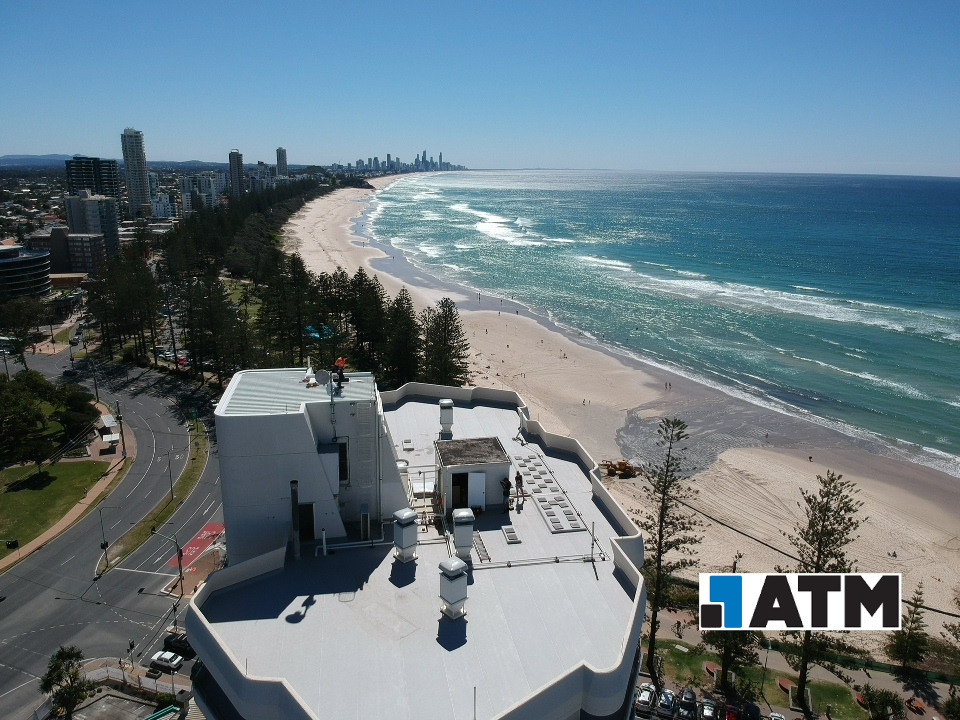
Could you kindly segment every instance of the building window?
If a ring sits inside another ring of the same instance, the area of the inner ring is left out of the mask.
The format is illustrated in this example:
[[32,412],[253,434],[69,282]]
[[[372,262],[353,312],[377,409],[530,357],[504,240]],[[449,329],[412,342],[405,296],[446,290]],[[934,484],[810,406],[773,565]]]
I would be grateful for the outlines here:
[[344,440],[338,443],[339,459],[339,481],[341,484],[345,484],[349,482],[349,465],[348,444],[346,440]]

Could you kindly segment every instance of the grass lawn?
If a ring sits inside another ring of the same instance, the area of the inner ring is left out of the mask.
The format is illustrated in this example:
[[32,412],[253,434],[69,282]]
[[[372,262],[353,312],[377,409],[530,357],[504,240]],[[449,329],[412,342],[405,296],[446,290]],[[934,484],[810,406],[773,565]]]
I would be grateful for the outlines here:
[[[17,539],[21,547],[58,521],[74,505],[83,498],[84,488],[93,487],[110,465],[102,461],[82,461],[78,462],[61,462],[44,467],[42,472],[37,474],[35,465],[12,467],[0,471],[0,539]],[[0,543],[0,558],[18,550],[8,550]]]
[[73,330],[73,326],[71,325],[55,333],[55,342],[59,344],[67,344],[72,334]]
[[[658,639],[658,654],[664,659],[664,673],[673,682],[681,686],[692,686],[700,691],[712,688],[712,678],[705,673],[703,666],[706,661],[718,662],[718,657],[709,651],[701,653],[693,646],[677,641]],[[832,706],[831,717],[835,720],[866,720],[868,714],[856,704],[851,688],[839,682],[812,681],[808,684],[815,708],[823,714],[828,704]],[[765,709],[764,697],[773,706],[786,707],[788,703],[787,695],[777,686],[777,678],[786,676],[796,682],[798,678],[796,674],[767,671],[758,705]],[[764,675],[761,665],[743,669],[741,677],[759,687]]]

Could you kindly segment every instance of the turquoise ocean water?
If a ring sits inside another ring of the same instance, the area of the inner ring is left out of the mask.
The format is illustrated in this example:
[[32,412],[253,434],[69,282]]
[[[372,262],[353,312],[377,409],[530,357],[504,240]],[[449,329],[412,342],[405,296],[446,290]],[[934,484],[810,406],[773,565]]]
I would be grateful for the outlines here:
[[365,228],[376,240],[392,245],[428,273],[490,296],[513,299],[593,342],[673,370],[764,405],[775,406],[861,436],[870,435],[925,457],[925,462],[960,476],[960,179],[811,175],[655,174],[573,171],[484,171],[410,176],[379,192]]

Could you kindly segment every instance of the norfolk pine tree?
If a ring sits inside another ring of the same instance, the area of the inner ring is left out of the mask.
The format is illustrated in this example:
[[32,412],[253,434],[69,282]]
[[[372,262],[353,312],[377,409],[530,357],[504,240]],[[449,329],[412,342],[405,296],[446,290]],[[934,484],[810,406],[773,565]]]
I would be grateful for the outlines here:
[[421,365],[420,352],[421,343],[420,330],[415,309],[409,291],[404,286],[387,308],[387,330],[383,364],[384,386],[388,389],[396,389],[408,382],[416,380]]
[[[795,525],[795,534],[783,533],[797,553],[799,560],[795,571],[799,573],[847,573],[852,571],[853,561],[846,556],[846,547],[857,538],[856,533],[860,525],[866,518],[859,518],[857,514],[863,503],[854,497],[859,492],[854,483],[842,480],[842,476],[827,469],[826,477],[818,475],[819,489],[816,493],[801,490],[806,518]],[[799,675],[797,694],[801,703],[806,703],[806,690],[809,665],[815,654],[814,640],[818,646],[824,644],[825,638],[821,633],[815,639],[811,631],[804,631],[798,651],[796,665]]]
[[907,612],[902,616],[901,629],[893,632],[886,646],[886,650],[889,657],[900,664],[902,668],[906,669],[908,665],[921,662],[925,657],[928,644],[928,638],[925,632],[926,624],[923,618],[923,584],[921,580],[916,588],[909,604]]
[[453,386],[462,386],[466,381],[468,374],[469,345],[455,304],[449,297],[440,299],[434,308],[426,308],[421,314],[420,319],[423,341],[423,364],[421,372],[421,381],[429,383]]
[[659,423],[657,445],[664,451],[660,462],[644,468],[641,472],[647,483],[647,513],[641,516],[638,525],[644,533],[644,577],[647,584],[648,602],[651,611],[647,663],[647,667],[655,686],[660,687],[661,683],[656,665],[656,635],[659,624],[658,615],[660,610],[668,605],[669,593],[675,573],[696,564],[697,560],[691,557],[694,547],[702,538],[694,532],[700,524],[686,505],[698,493],[689,485],[684,466],[684,448],[679,445],[688,437],[686,424],[682,420],[662,418]]

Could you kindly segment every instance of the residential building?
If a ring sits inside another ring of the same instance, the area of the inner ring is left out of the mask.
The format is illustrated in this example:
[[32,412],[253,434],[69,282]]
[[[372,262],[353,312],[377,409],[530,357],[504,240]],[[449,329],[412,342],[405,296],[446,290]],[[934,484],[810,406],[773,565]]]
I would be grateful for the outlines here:
[[132,128],[126,128],[121,135],[121,139],[125,170],[125,179],[127,194],[127,212],[129,218],[142,217],[149,214],[150,198],[150,189],[143,137],[143,133]]
[[65,197],[65,207],[67,214],[67,220],[71,233],[86,234],[103,234],[108,256],[115,256],[119,251],[120,242],[116,208],[117,202],[115,198],[102,195],[95,195],[86,190],[81,190],[78,195]]
[[71,273],[86,273],[92,275],[97,273],[106,265],[107,255],[105,239],[102,234],[76,234],[72,233],[67,236],[67,246]]
[[248,173],[249,188],[251,192],[260,192],[273,187],[276,179],[276,169],[272,166],[270,166],[259,160],[256,167]]
[[284,147],[278,147],[276,152],[277,154],[277,176],[288,176],[287,153]]
[[177,217],[177,205],[176,200],[173,194],[165,193],[159,193],[150,202],[152,217],[159,218],[168,218]]
[[[228,566],[210,576],[192,597],[186,629],[204,668],[194,681],[195,699],[208,718],[315,720],[322,718],[414,717],[530,719],[624,718],[629,710],[646,597],[642,578],[643,544],[635,525],[606,489],[597,465],[575,439],[555,435],[532,419],[520,396],[510,391],[411,384],[382,394],[370,373],[348,373],[340,385],[330,373],[305,369],[248,370],[235,374],[215,410]],[[508,513],[502,511],[501,480],[524,477],[526,493]]]
[[245,191],[245,182],[243,168],[243,160],[242,155],[239,150],[233,149],[229,155],[229,169],[230,189],[232,197],[240,197]]
[[51,274],[71,273],[69,249],[68,245],[69,227],[62,225],[49,225],[32,232],[25,240],[25,245],[30,250],[45,251],[50,253],[50,270]]
[[102,195],[114,198],[119,202],[121,195],[121,187],[117,161],[76,155],[70,160],[65,161],[68,189],[68,194],[76,195],[83,190],[87,190],[94,195]]

